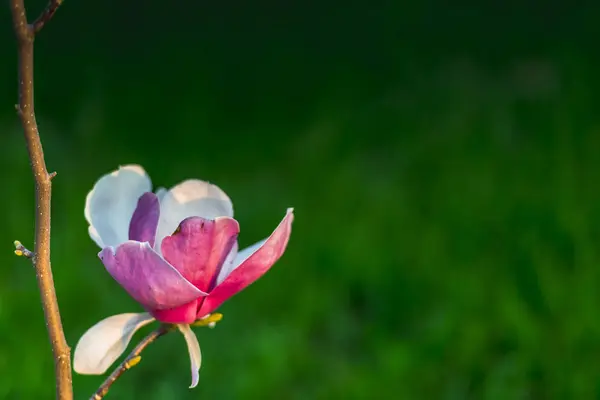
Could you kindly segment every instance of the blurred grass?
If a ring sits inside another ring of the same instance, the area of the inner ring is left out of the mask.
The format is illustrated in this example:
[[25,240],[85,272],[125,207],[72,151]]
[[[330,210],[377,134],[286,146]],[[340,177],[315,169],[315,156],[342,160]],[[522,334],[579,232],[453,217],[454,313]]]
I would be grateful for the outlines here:
[[[139,309],[102,269],[82,216],[83,198],[97,177],[122,162],[144,162],[157,185],[171,185],[187,177],[198,176],[217,182],[232,196],[242,228],[242,245],[269,234],[288,205],[296,206],[297,216],[289,252],[267,276],[221,308],[226,317],[215,330],[198,330],[205,357],[200,388],[188,392],[188,361],[181,337],[167,337],[147,351],[140,366],[126,375],[110,393],[116,398],[358,398],[592,398],[598,394],[598,281],[597,220],[600,194],[595,188],[600,172],[598,125],[590,124],[576,132],[569,118],[581,90],[564,84],[560,96],[549,94],[545,102],[523,99],[508,79],[488,87],[480,69],[463,65],[440,69],[413,90],[432,93],[439,103],[422,108],[417,96],[408,95],[421,116],[404,107],[401,99],[391,97],[352,114],[321,117],[302,127],[288,127],[298,133],[277,143],[246,142],[244,146],[227,146],[228,137],[212,138],[225,154],[201,157],[210,150],[183,145],[177,154],[136,148],[131,138],[121,137],[115,153],[102,153],[102,163],[91,160],[97,141],[65,156],[56,142],[77,135],[75,131],[58,133],[44,123],[49,165],[60,172],[55,182],[53,229],[53,262],[67,336],[71,344],[100,317]],[[2,147],[7,195],[2,197],[7,219],[2,235],[6,244],[0,287],[0,322],[3,328],[0,387],[5,398],[35,398],[51,396],[51,365],[32,271],[27,262],[10,255],[10,238],[31,241],[33,195],[23,146],[16,125]],[[365,138],[367,121],[390,133],[386,140],[375,144]],[[100,378],[75,376],[78,394],[92,393]],[[248,129],[252,138],[278,136],[262,126]],[[86,126],[107,123],[88,116]],[[240,158],[257,160],[240,166]]]
[[[347,39],[313,15],[311,36],[296,34],[300,22],[277,8],[284,36],[272,35],[269,16],[256,11],[257,23],[239,10],[225,19],[237,35],[220,37],[223,9],[208,8],[199,34],[218,39],[214,44],[187,37],[175,45],[178,29],[131,34],[131,42],[117,42],[126,24],[114,21],[114,32],[99,26],[65,43],[65,31],[81,24],[75,2],[64,7],[64,16],[40,43],[38,113],[49,168],[59,172],[54,185],[52,262],[67,338],[72,347],[87,328],[108,315],[140,310],[104,271],[82,215],[85,195],[97,178],[122,163],[143,163],[157,186],[170,186],[191,176],[214,181],[232,197],[244,246],[269,235],[289,205],[297,209],[292,238],[286,255],[266,276],[220,308],[225,317],[215,330],[198,329],[204,360],[199,388],[189,392],[188,358],[182,338],[171,334],[147,349],[140,365],[122,377],[110,392],[110,398],[182,399],[186,398],[345,399],[588,399],[600,397],[600,320],[597,315],[599,277],[600,149],[596,63],[567,45],[546,52],[528,51],[522,28],[499,45],[486,43],[502,54],[515,53],[500,62],[456,51],[410,58],[414,50],[396,51],[391,12],[363,16],[386,42],[359,41],[361,31]],[[32,245],[33,187],[23,141],[7,95],[0,118],[3,221],[0,284],[0,398],[51,398],[52,364],[32,269],[26,260],[12,256],[13,239]],[[73,377],[77,398],[87,398],[101,382],[101,377]],[[138,28],[152,27],[152,18],[147,14]],[[414,39],[425,47],[432,39],[424,35]],[[464,47],[477,47],[481,38],[474,36]],[[469,36],[460,30],[448,42]],[[337,27],[353,25],[340,16]],[[321,39],[338,47],[318,47]],[[87,49],[85,39],[102,45]],[[109,15],[105,5],[97,15]]]

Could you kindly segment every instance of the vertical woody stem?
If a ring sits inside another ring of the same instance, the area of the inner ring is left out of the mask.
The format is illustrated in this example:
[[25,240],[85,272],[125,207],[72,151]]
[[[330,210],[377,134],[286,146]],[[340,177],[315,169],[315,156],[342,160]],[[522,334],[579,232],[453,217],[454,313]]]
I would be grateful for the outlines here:
[[10,0],[13,24],[18,46],[19,102],[16,108],[22,124],[33,175],[35,182],[36,204],[35,244],[31,259],[35,269],[47,328],[55,363],[56,387],[56,398],[62,400],[73,400],[70,354],[70,349],[66,341],[62,325],[54,284],[50,260],[51,185],[51,180],[55,174],[47,171],[34,110],[34,36],[55,13],[62,0],[53,0],[33,25],[28,23],[23,0]]

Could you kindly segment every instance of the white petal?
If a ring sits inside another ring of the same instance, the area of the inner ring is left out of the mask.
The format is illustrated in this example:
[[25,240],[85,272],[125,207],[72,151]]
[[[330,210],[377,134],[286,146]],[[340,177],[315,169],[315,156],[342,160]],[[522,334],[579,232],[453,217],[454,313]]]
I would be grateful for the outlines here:
[[101,248],[103,248],[105,247],[103,242],[98,233],[94,227],[90,225],[88,228],[88,232],[93,241]]
[[186,341],[190,358],[192,377],[192,382],[190,388],[193,388],[197,386],[199,379],[199,370],[201,366],[201,362],[202,360],[200,347],[196,336],[191,329],[189,325],[177,325],[178,328],[183,335]]
[[[223,266],[218,275],[216,285],[218,285],[226,279],[229,274],[256,251],[265,243],[267,239],[264,239],[238,252],[230,259],[232,255],[233,251],[229,254]],[[237,242],[233,249],[237,250]]]
[[89,233],[93,240],[102,248],[110,246],[116,246],[128,240],[129,223],[137,205],[137,201],[142,194],[151,190],[151,181],[142,167],[138,165],[125,165],[99,179],[87,196],[84,214],[86,219],[90,225]]
[[162,202],[165,195],[168,191],[168,190],[163,187],[161,187],[157,189],[155,193],[160,203],[161,202]]
[[103,374],[126,349],[132,337],[137,330],[155,320],[149,313],[126,313],[109,317],[99,322],[88,330],[77,343],[74,354],[73,367],[76,373],[92,375]]
[[209,219],[214,219],[222,216],[233,217],[233,207],[230,199],[220,188],[213,184],[199,180],[187,180],[172,188],[164,195],[160,201],[161,210],[155,245],[156,250],[160,253],[160,245],[164,237],[172,234],[184,219],[193,216],[197,216]]

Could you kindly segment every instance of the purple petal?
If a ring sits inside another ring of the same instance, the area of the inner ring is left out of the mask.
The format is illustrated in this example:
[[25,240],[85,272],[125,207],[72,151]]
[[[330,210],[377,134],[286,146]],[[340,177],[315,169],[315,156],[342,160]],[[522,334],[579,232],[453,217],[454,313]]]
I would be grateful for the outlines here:
[[219,307],[223,302],[248,286],[259,278],[270,269],[271,266],[281,257],[285,250],[291,233],[291,225],[294,217],[293,213],[293,209],[289,209],[285,217],[263,245],[241,262],[221,284],[214,288],[204,300],[197,315],[200,318],[210,313]]
[[129,241],[117,247],[116,252],[110,247],[102,250],[99,255],[107,270],[120,285],[137,301],[149,311],[173,308],[180,306],[206,295],[185,279],[180,273],[157,254],[147,242],[142,243],[133,241]]
[[183,221],[173,235],[165,237],[161,245],[163,257],[189,281],[199,289],[206,292],[213,286],[220,269],[236,241],[239,228],[237,221],[229,217],[219,217],[214,220],[208,220],[201,217],[190,217]]
[[148,192],[142,195],[138,200],[137,206],[133,214],[129,227],[129,240],[132,240],[140,242],[149,242],[151,247],[154,247],[154,243],[160,214],[160,206],[158,198],[154,193]]

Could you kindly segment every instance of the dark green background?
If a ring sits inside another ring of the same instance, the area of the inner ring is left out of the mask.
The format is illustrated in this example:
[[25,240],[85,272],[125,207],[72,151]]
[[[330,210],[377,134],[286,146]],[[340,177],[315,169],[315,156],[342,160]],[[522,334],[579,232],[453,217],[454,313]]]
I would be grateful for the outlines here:
[[[67,1],[38,39],[36,58],[36,105],[48,165],[59,173],[54,182],[52,262],[67,339],[73,347],[88,327],[111,314],[142,311],[103,269],[83,217],[84,198],[98,177],[124,163],[144,164],[156,186],[170,186],[192,176],[215,182],[231,196],[241,227],[242,246],[269,235],[290,205],[296,208],[296,220],[287,253],[268,275],[221,307],[225,319],[214,330],[197,329],[204,357],[199,388],[189,391],[189,360],[181,335],[169,335],[147,349],[140,365],[122,377],[107,397],[114,399],[585,399],[600,398],[600,177],[599,58],[596,43],[600,8],[545,2],[477,2],[159,1]],[[53,396],[53,366],[31,264],[11,254],[14,238],[33,245],[33,185],[21,131],[12,107],[16,100],[15,50],[7,6],[0,15],[0,166],[1,170],[0,289],[0,399],[44,399]],[[74,375],[76,398],[88,398],[103,378]],[[27,1],[33,16],[45,3]]]

